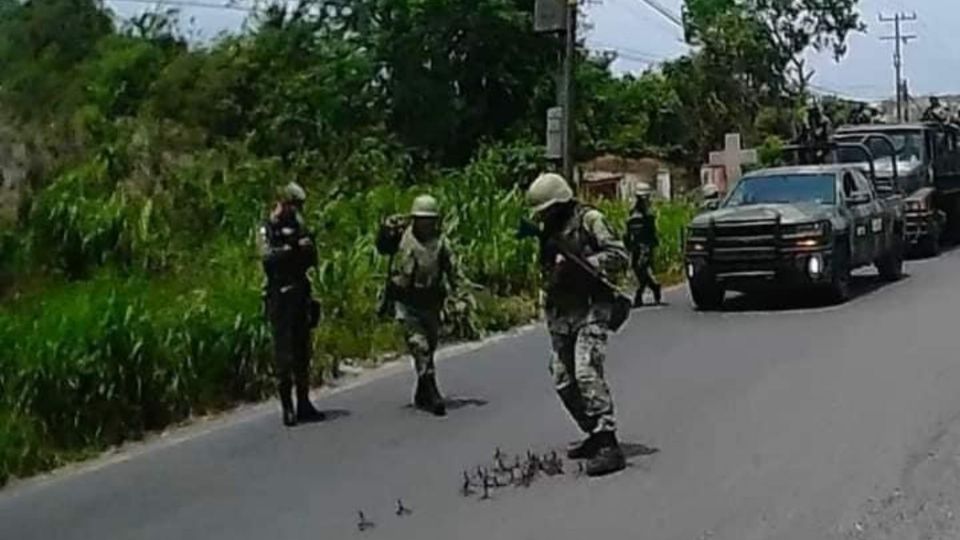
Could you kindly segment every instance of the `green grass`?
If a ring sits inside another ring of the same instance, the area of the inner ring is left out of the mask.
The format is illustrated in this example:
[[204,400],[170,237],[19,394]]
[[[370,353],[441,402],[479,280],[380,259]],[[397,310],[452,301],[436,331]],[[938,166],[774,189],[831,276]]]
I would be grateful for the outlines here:
[[[261,273],[255,247],[255,226],[261,212],[260,202],[276,179],[274,162],[249,158],[231,160],[212,155],[176,170],[161,189],[139,192],[110,179],[104,167],[95,160],[59,176],[33,207],[29,228],[21,235],[2,235],[0,243],[16,256],[0,263],[0,270],[29,285],[0,307],[0,484],[10,477],[31,474],[143,435],[195,414],[222,410],[241,402],[261,399],[272,393],[270,338],[260,303]],[[374,250],[373,239],[381,216],[405,210],[416,195],[428,191],[438,197],[445,216],[443,225],[463,274],[472,284],[450,299],[443,335],[446,341],[474,339],[531,321],[537,316],[536,244],[514,238],[515,226],[526,211],[517,178],[529,166],[508,157],[509,152],[492,150],[463,170],[435,175],[430,185],[380,185],[350,197],[312,198],[307,219],[318,236],[320,265],[312,276],[323,317],[313,337],[315,380],[335,374],[344,359],[369,360],[404,349],[398,327],[376,317],[377,296],[384,280],[386,261]],[[680,202],[657,205],[662,244],[657,256],[657,270],[669,278],[680,274],[680,232],[692,213],[690,205]],[[623,202],[599,203],[620,235],[629,209]]]

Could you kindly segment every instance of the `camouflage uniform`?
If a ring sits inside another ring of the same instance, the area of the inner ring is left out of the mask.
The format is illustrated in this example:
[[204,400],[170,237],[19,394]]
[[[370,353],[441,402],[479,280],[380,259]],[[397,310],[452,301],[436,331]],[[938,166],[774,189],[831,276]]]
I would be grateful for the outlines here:
[[297,399],[297,416],[301,420],[320,419],[319,414],[309,402],[309,389],[310,337],[312,310],[311,284],[307,276],[308,269],[317,265],[317,253],[312,235],[306,228],[300,213],[292,207],[286,207],[283,212],[272,216],[261,225],[259,233],[259,243],[262,262],[266,278],[264,289],[264,301],[265,311],[273,332],[275,356],[275,368],[285,423],[292,424],[293,401],[290,393],[295,384]]
[[[566,262],[557,265],[557,254],[546,246],[541,252],[541,265],[545,276],[546,302],[545,311],[553,349],[550,367],[557,393],[570,414],[583,432],[590,434],[616,431],[613,400],[604,373],[608,328],[612,305],[600,297],[594,287]],[[582,256],[606,273],[620,272],[625,269],[628,257],[623,244],[613,233],[598,210],[575,204],[570,218],[558,233],[569,245],[576,246]]]
[[453,265],[451,253],[445,240],[441,237],[424,242],[417,239],[409,226],[403,234],[391,273],[391,283],[394,288],[396,303],[396,317],[403,325],[409,350],[413,357],[415,370],[419,377],[435,374],[434,355],[438,344],[440,325],[440,312],[446,295],[447,283],[453,275]]
[[[392,302],[395,318],[402,324],[408,349],[413,359],[417,380],[414,396],[414,406],[440,416],[446,414],[445,404],[437,386],[434,359],[439,340],[441,311],[448,292],[455,286],[455,271],[452,253],[446,241],[437,229],[419,236],[416,231],[420,220],[437,227],[439,217],[436,200],[429,196],[420,196],[415,200],[411,214],[414,223],[407,225],[395,246],[395,252],[388,241],[377,241],[382,252],[393,252],[389,280],[389,298]],[[383,240],[389,236],[387,229],[382,229],[380,235]]]

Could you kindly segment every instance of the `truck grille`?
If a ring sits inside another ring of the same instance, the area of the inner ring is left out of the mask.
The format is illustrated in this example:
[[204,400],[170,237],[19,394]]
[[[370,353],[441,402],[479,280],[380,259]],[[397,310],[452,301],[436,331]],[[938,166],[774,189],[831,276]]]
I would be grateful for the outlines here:
[[765,271],[774,271],[777,265],[780,230],[779,219],[729,223],[713,223],[710,233],[711,258],[717,272],[722,273]]

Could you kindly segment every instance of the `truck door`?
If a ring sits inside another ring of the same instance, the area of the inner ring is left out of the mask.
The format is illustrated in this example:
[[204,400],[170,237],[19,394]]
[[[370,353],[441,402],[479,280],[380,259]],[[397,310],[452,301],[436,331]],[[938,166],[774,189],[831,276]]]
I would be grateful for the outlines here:
[[851,243],[850,264],[855,267],[865,264],[871,260],[873,240],[870,231],[871,226],[869,218],[871,214],[873,200],[868,193],[863,193],[858,185],[854,175],[851,171],[843,171],[842,176],[842,183],[845,205],[851,218]]
[[880,199],[871,181],[860,171],[852,171],[858,192],[868,194],[870,201],[862,205],[866,215],[867,231],[867,238],[864,256],[868,257],[867,262],[873,261],[886,252],[886,238],[893,225],[885,208],[885,202]]

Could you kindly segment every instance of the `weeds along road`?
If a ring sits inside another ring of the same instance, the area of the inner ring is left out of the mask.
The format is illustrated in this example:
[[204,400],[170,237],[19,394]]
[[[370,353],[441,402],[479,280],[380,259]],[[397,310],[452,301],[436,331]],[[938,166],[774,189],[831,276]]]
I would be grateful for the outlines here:
[[[175,444],[155,444],[120,460],[87,471],[19,485],[0,494],[0,538],[22,540],[113,539],[328,539],[351,538],[430,539],[729,539],[734,540],[869,537],[871,503],[912,488],[902,485],[956,426],[960,405],[960,250],[937,259],[910,263],[905,281],[880,288],[871,274],[857,279],[858,298],[843,307],[823,307],[797,297],[798,310],[777,301],[733,299],[724,313],[695,313],[681,290],[669,295],[667,307],[637,311],[626,329],[612,340],[608,370],[614,386],[623,442],[659,448],[655,455],[633,455],[627,471],[601,480],[582,479],[568,462],[563,475],[539,478],[529,487],[494,489],[489,500],[459,495],[463,469],[490,463],[496,446],[510,456],[519,452],[560,450],[577,435],[549,385],[547,338],[541,329],[439,363],[442,388],[459,403],[447,418],[438,420],[405,407],[412,383],[407,370],[319,401],[324,409],[338,412],[334,421],[284,430],[273,404]],[[357,510],[376,526],[359,532]],[[413,513],[395,515],[398,497]]]

